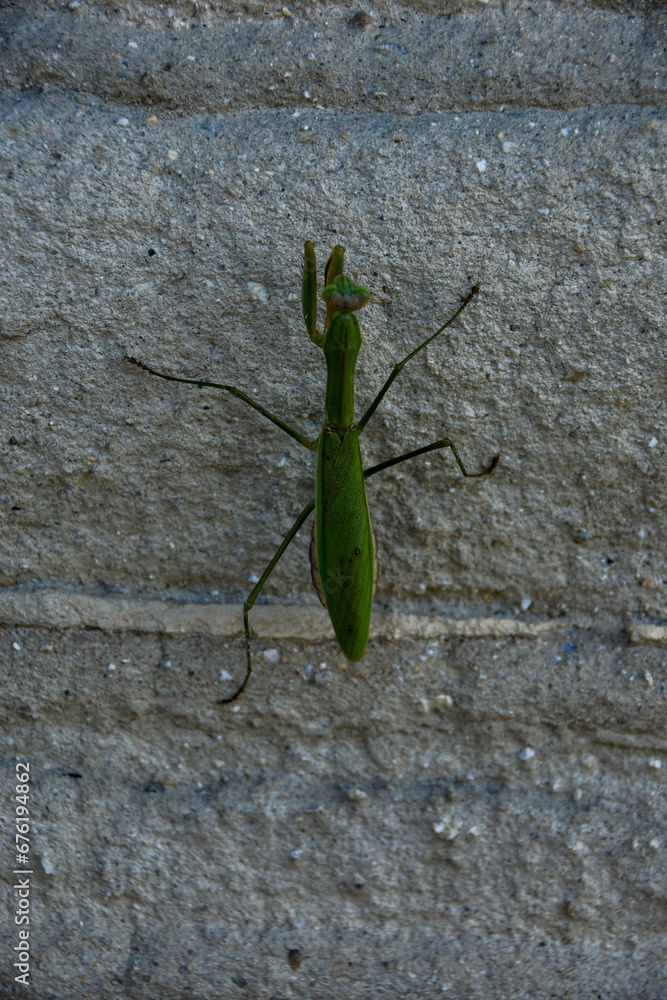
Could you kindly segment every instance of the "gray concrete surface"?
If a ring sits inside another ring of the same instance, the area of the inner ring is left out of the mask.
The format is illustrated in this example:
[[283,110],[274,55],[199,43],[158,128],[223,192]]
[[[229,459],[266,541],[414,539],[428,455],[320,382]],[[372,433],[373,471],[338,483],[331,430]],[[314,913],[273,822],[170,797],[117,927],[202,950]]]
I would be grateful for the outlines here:
[[[32,991],[41,998],[270,997],[648,998],[664,995],[666,670],[664,244],[665,31],[661,4],[476,3],[369,6],[89,3],[5,6],[1,11],[0,188],[3,228],[0,298],[3,371],[0,419],[0,603],[5,754],[2,835],[9,858],[16,758],[31,761]],[[348,271],[371,290],[358,377],[360,407],[371,399],[394,364],[447,316],[476,280],[483,290],[448,335],[408,366],[364,434],[368,465],[450,434],[472,467],[502,453],[493,477],[464,483],[449,456],[399,466],[368,483],[382,563],[373,636],[366,659],[353,667],[341,660],[310,587],[305,529],[276,569],[257,614],[256,669],[244,699],[229,709],[214,702],[242,671],[238,605],[314,488],[312,456],[228,395],[160,382],[124,362],[126,352],[169,372],[236,384],[314,438],[322,420],[324,364],[302,329],[299,295],[302,244],[314,238],[322,263],[334,242],[346,245]],[[23,995],[11,972],[15,893],[7,868],[0,996]]]
[[[664,981],[664,781],[656,763],[665,759],[664,650],[627,647],[622,636],[573,632],[542,640],[467,640],[374,642],[362,664],[339,671],[336,644],[282,644],[280,662],[261,670],[235,713],[210,703],[218,671],[218,640],[10,629],[5,638],[20,645],[7,671],[3,710],[13,713],[12,747],[30,753],[33,764],[34,856],[38,996],[114,997],[342,997],[348,996],[569,997],[601,996],[658,998]],[[294,949],[303,955],[299,969],[291,969],[287,955]]]

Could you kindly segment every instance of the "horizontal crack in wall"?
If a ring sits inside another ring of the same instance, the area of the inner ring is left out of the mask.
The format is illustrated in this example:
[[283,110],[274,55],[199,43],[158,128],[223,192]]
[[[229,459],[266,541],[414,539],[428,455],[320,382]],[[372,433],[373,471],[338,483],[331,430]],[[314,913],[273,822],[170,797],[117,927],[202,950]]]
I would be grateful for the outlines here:
[[[101,597],[63,592],[29,591],[11,589],[0,595],[0,622],[10,625],[57,628],[91,628],[185,635],[201,634],[232,637],[241,631],[242,608],[241,604],[181,604],[148,599]],[[490,617],[450,618],[442,615],[423,615],[376,610],[371,621],[370,637],[395,640],[406,638],[434,639],[439,637],[494,638],[514,637],[536,639],[556,630],[561,631],[574,627],[601,630],[602,624],[585,615],[565,618],[529,621],[506,617]],[[317,641],[334,638],[326,611],[318,607],[291,605],[262,605],[252,611],[252,625],[258,638]],[[626,630],[632,643],[658,643],[667,641],[667,627],[635,623]]]

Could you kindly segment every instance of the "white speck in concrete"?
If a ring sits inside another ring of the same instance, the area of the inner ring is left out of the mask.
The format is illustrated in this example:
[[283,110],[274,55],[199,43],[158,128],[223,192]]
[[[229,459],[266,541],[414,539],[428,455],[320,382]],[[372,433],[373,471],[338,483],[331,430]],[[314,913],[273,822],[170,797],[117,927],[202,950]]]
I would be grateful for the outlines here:
[[49,854],[42,852],[41,860],[41,864],[44,871],[47,875],[54,875],[57,871],[57,865],[53,859]]
[[447,840],[453,840],[457,837],[461,830],[462,822],[457,820],[456,822],[441,820],[433,823],[433,831],[440,837]]
[[265,286],[258,282],[250,281],[246,283],[251,299],[258,301],[267,302],[269,298],[268,290]]
[[482,173],[487,170],[487,161],[485,158],[481,158],[476,161],[476,166],[479,172]]
[[520,751],[518,755],[520,760],[525,761],[529,760],[535,757],[536,751],[530,747],[526,747]]

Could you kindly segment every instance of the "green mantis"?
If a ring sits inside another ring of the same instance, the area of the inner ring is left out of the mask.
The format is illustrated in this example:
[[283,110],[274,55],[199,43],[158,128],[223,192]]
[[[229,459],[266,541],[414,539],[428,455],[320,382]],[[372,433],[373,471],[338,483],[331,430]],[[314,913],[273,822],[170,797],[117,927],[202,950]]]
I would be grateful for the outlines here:
[[310,551],[312,579],[319,597],[328,612],[343,654],[352,662],[362,659],[367,643],[377,572],[376,544],[366,496],[365,480],[381,471],[437,449],[450,448],[464,477],[474,478],[491,474],[500,457],[496,455],[481,472],[468,473],[453,442],[447,437],[364,470],[358,440],[383,398],[406,364],[450,326],[480,290],[476,284],[453,315],[442,326],[395,366],[384,384],[358,422],[354,423],[354,385],[355,367],[362,340],[356,313],[369,301],[369,292],[343,274],[344,248],[336,245],[326,263],[323,295],[326,305],[323,333],[317,330],[317,275],[314,243],[306,240],[302,284],[302,309],[308,337],[324,352],[327,369],[325,417],[319,436],[311,441],[233,386],[163,374],[127,355],[127,360],[148,372],[166,380],[223,389],[251,406],[305,448],[317,452],[315,496],[302,510],[243,605],[247,674],[233,696],[218,700],[222,705],[235,701],[244,690],[252,672],[250,612],[267,579],[304,522],[314,510],[315,516]]

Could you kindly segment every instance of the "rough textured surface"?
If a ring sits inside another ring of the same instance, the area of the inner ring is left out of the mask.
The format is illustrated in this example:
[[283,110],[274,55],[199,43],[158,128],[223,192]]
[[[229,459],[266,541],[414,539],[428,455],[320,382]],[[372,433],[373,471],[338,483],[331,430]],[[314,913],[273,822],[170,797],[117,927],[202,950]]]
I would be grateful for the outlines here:
[[[658,761],[666,757],[664,651],[626,648],[621,636],[572,633],[555,641],[510,640],[374,643],[362,665],[339,671],[335,644],[283,648],[281,662],[259,672],[250,693],[232,714],[210,704],[217,672],[216,643],[184,639],[8,630],[2,641],[21,645],[8,670],[4,710],[17,718],[11,745],[29,749],[33,763],[35,896],[41,996],[168,997],[236,997],[232,975],[247,982],[241,997],[439,996],[445,984],[456,997],[589,997],[592,982],[603,996],[658,998],[664,981],[664,918],[667,889],[663,852],[665,804]],[[303,955],[298,971],[287,962],[293,948]]]
[[[376,112],[412,113],[427,110],[496,108],[502,103],[570,108],[584,104],[652,103],[665,93],[664,37],[661,21],[633,16],[635,10],[602,11],[587,5],[550,2],[482,5],[476,0],[464,4],[380,5],[372,11],[353,12],[347,5],[306,4],[294,19],[258,5],[249,19],[226,13],[200,7],[194,19],[184,6],[168,18],[162,4],[135,9],[134,16],[111,18],[105,7],[88,7],[64,16],[59,4],[26,21],[20,9],[7,20],[7,75],[14,84],[75,86],[110,100],[128,100],[134,104],[218,113],[220,109],[304,107],[319,103],[346,108],[368,105]],[[452,17],[463,8],[473,15]],[[106,43],[100,50],[101,32]]]
[[[239,607],[234,604],[180,602],[93,596],[59,590],[6,588],[0,594],[0,621],[26,626],[64,629],[81,627],[185,635],[237,636],[242,618]],[[540,638],[547,633],[571,628],[600,629],[603,625],[598,617],[584,616],[540,620],[532,616],[502,617],[498,616],[454,618],[450,616],[408,614],[375,608],[370,629],[371,638],[410,638],[435,639],[442,636],[471,638],[490,637]],[[334,638],[331,622],[323,606],[266,604],[256,606],[252,611],[253,628],[259,638],[324,640]],[[634,624],[627,632],[631,642],[664,641],[667,630],[662,626]]]
[[[654,615],[664,607],[664,555],[655,545],[664,534],[664,442],[659,439],[664,399],[660,345],[665,263],[658,246],[664,179],[657,170],[664,129],[652,108],[532,111],[528,117],[491,113],[410,116],[284,111],[118,125],[120,107],[83,106],[62,96],[7,101],[5,198],[14,272],[6,314],[6,370],[16,376],[4,399],[5,508],[13,529],[4,534],[6,583],[35,581],[162,591],[167,587],[241,595],[251,572],[259,572],[313,489],[313,456],[226,394],[161,383],[123,361],[125,351],[172,372],[237,384],[314,437],[322,419],[324,365],[303,331],[298,293],[301,240],[313,234],[325,250],[342,241],[356,277],[376,293],[364,316],[366,341],[359,367],[359,396],[367,402],[409,345],[437,325],[476,278],[484,289],[446,341],[433,345],[403,373],[364,436],[369,464],[449,434],[474,468],[501,452],[501,465],[490,479],[464,482],[449,455],[392,469],[368,484],[382,552],[379,599],[506,606],[530,596],[534,610],[560,613],[563,607]],[[306,531],[278,568],[267,590],[291,599],[309,589]],[[266,247],[268,221],[280,231],[280,242]]]
[[[88,3],[2,7],[0,137],[2,394],[0,398],[0,601],[4,734],[3,855],[9,855],[15,759],[31,761],[33,992],[41,1000],[70,999],[415,997],[655,1000],[664,993],[664,797],[666,632],[664,377],[664,18],[660,3],[418,3],[357,8],[323,5]],[[360,406],[371,400],[395,362],[442,322],[476,280],[483,291],[449,333],[407,367],[363,436],[368,465],[450,434],[472,468],[502,453],[490,479],[464,483],[449,455],[399,466],[368,483],[381,554],[376,635],[362,664],[346,666],[332,642],[308,642],[320,627],[307,566],[308,529],[291,546],[266,588],[252,686],[232,709],[214,704],[220,688],[242,671],[243,649],[228,633],[238,603],[313,490],[313,456],[228,395],[160,382],[123,361],[126,351],[165,371],[235,384],[314,438],[322,420],[324,363],[304,333],[299,298],[301,251],[305,238],[315,239],[322,263],[334,242],[346,245],[348,271],[371,290],[358,377]],[[0,996],[14,996],[10,959],[16,927],[3,922]],[[471,623],[494,616],[502,635],[484,638]],[[396,612],[443,632],[406,631]]]

